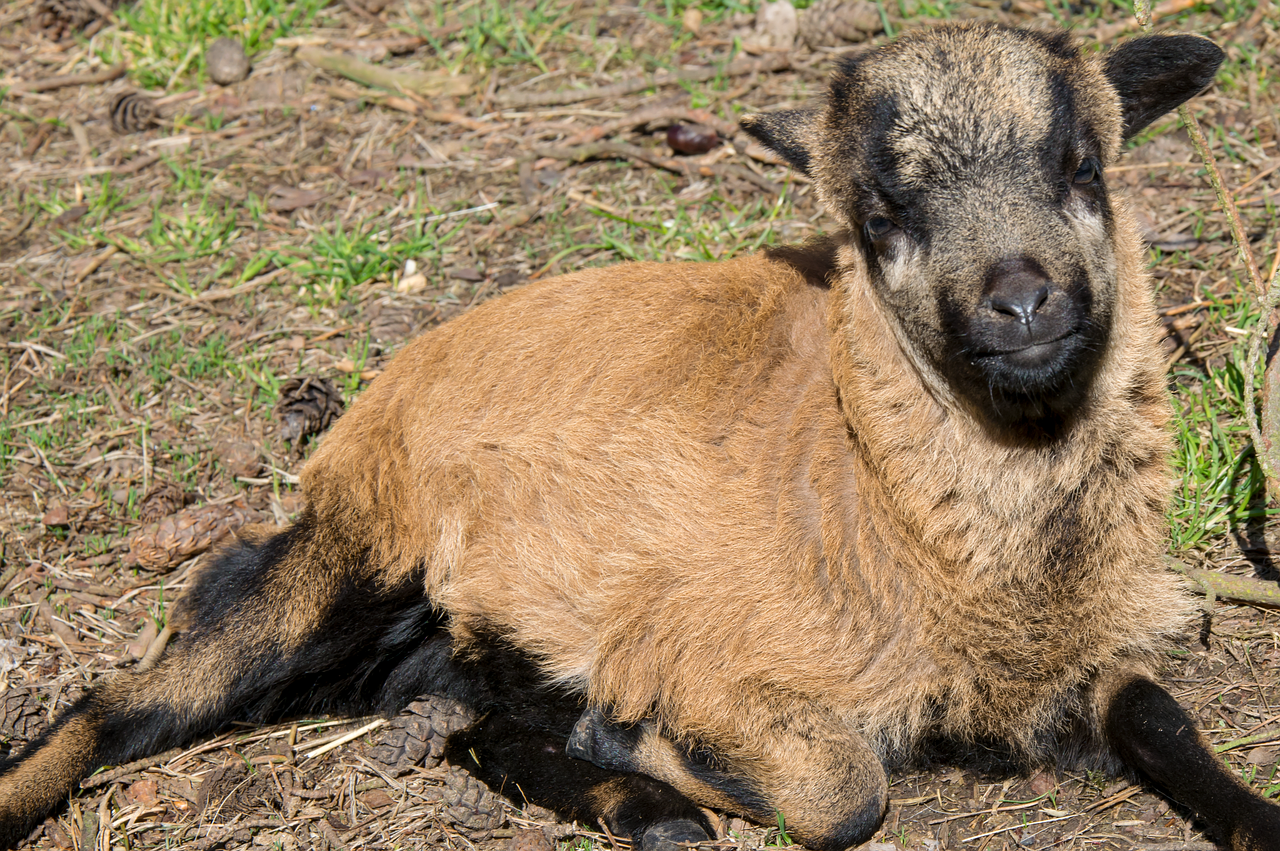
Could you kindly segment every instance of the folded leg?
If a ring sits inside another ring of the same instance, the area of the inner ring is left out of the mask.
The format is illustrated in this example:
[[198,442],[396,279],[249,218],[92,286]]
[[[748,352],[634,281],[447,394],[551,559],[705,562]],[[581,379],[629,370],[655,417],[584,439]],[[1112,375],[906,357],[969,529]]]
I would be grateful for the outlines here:
[[781,815],[790,837],[814,851],[841,851],[871,839],[883,819],[887,801],[887,778],[879,759],[859,734],[837,723],[809,704],[798,702],[788,705],[759,701],[745,710],[766,721],[758,741],[718,746],[715,742],[680,743],[649,722],[632,725],[613,724],[600,710],[588,709],[581,716],[569,741],[568,754],[603,768],[642,773],[671,785],[700,804],[738,812],[760,823],[771,823]]

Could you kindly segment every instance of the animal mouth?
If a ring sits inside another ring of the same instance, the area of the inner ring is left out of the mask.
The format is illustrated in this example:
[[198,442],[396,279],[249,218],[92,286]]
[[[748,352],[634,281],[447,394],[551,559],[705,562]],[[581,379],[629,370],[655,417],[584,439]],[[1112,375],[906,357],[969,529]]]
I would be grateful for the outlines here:
[[972,353],[975,359],[1000,359],[1007,365],[1017,368],[1043,368],[1047,366],[1068,348],[1068,341],[1078,333],[1076,329],[1072,329],[1050,339],[1034,341],[1022,346],[998,349],[989,349]]

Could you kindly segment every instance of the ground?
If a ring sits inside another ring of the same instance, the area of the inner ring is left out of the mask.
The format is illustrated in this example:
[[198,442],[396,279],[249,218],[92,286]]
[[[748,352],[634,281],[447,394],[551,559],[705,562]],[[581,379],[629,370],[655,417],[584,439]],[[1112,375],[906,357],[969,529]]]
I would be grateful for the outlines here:
[[[793,45],[733,0],[608,3],[603,0],[465,0],[273,4],[262,0],[203,0],[189,4],[12,0],[0,10],[0,457],[0,742],[17,748],[92,681],[139,660],[213,538],[248,521],[286,522],[302,505],[293,483],[315,440],[285,436],[324,427],[324,412],[357,396],[407,338],[528,280],[625,259],[714,259],[812,235],[831,225],[804,181],[733,136],[738,114],[809,101],[836,57],[863,44]],[[234,728],[188,749],[97,775],[29,839],[30,848],[461,847],[531,849],[559,844],[627,845],[588,826],[556,825],[548,813],[500,805],[458,772],[410,764],[433,740],[431,707],[393,720],[312,719],[270,728]],[[1198,158],[1174,116],[1147,130],[1107,180],[1133,196],[1150,243],[1169,360],[1179,485],[1170,512],[1170,554],[1197,568],[1274,580],[1272,521],[1245,429],[1244,341],[1259,312]],[[891,806],[876,848],[1212,848],[1175,805],[1131,782],[1069,772],[988,775],[938,765],[893,778]],[[1210,34],[1230,56],[1213,90],[1193,103],[1242,211],[1246,234],[1264,274],[1273,267],[1280,178],[1280,12],[1266,0],[1228,0],[1196,6],[1172,0],[1157,27]],[[1236,770],[1268,795],[1280,790],[1280,619],[1274,611],[1216,600],[1207,605],[1205,629],[1172,655],[1166,680]],[[1087,43],[1109,43],[1136,29],[1127,7],[1034,0],[972,3],[896,1],[843,7],[841,19],[885,34],[954,16],[1073,27]],[[212,39],[229,34],[250,48],[252,73],[224,87],[210,81]],[[786,844],[785,832],[721,818],[720,848]],[[674,141],[712,144],[710,151],[674,153],[667,128],[691,124]],[[31,84],[68,74],[98,75],[96,81],[42,88]],[[380,89],[368,72],[406,72]]]

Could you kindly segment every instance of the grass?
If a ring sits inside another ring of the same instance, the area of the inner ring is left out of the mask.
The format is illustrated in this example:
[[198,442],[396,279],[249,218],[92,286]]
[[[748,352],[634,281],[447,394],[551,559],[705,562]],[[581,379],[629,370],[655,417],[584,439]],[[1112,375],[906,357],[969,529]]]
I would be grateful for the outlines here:
[[142,3],[122,6],[116,12],[123,24],[95,45],[98,56],[106,63],[127,62],[131,79],[141,87],[151,89],[171,89],[180,84],[191,84],[205,79],[204,49],[220,36],[239,40],[250,57],[269,48],[276,38],[293,34],[308,27],[328,4],[327,0],[175,0],[148,0]]
[[1199,364],[1179,361],[1171,373],[1174,446],[1172,465],[1180,476],[1169,512],[1171,526],[1170,550],[1177,553],[1204,548],[1231,534],[1244,536],[1277,511],[1265,506],[1265,481],[1254,457],[1245,416],[1260,390],[1261,376],[1246,377],[1243,367],[1247,359],[1247,341],[1243,334],[1257,322],[1257,314],[1245,283],[1238,280],[1230,298],[1205,295],[1210,303],[1203,319],[1214,331],[1207,335],[1236,339],[1224,355]]

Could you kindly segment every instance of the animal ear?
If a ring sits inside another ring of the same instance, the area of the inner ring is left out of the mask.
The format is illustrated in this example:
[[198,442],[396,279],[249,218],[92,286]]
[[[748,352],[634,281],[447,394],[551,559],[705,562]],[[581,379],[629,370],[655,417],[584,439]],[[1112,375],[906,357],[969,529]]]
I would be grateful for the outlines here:
[[745,116],[739,121],[742,129],[807,176],[812,177],[813,157],[812,146],[819,114],[817,110],[791,110]]
[[1127,140],[1159,117],[1205,90],[1211,83],[1224,57],[1223,51],[1211,41],[1199,35],[1148,35],[1129,40],[1107,52],[1103,59],[1105,74],[1120,95],[1124,122],[1123,137]]

